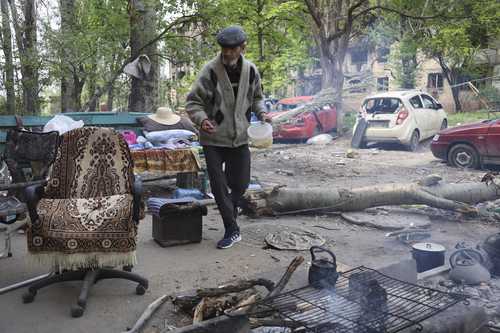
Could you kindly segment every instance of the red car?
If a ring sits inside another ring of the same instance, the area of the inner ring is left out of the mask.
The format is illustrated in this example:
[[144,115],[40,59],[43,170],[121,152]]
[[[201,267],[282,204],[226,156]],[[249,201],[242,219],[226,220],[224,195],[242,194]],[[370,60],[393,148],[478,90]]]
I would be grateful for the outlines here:
[[277,106],[279,110],[290,110],[312,101],[313,97],[314,96],[296,96],[298,97],[294,97],[284,98],[278,101]]
[[[299,114],[278,127],[278,129],[273,132],[274,139],[281,140],[305,140],[318,134],[327,133],[336,128],[337,124],[337,117],[335,107],[325,107],[323,109],[316,111],[310,111]],[[277,118],[289,112],[294,112],[297,110],[293,109],[288,111],[275,112],[267,113],[272,119]]]
[[469,124],[446,129],[441,131],[435,135],[431,144],[431,150],[434,156],[447,161],[452,166],[460,167],[477,168],[484,164],[500,164],[500,119],[486,120],[479,123]]

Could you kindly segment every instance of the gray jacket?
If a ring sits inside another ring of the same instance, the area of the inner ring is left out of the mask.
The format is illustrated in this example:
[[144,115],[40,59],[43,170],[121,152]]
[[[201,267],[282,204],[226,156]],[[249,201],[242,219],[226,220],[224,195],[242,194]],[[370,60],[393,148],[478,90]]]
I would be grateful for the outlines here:
[[209,134],[200,130],[200,141],[201,145],[228,147],[238,147],[248,143],[247,129],[249,125],[250,116],[252,111],[260,118],[265,111],[262,92],[260,76],[255,65],[243,57],[241,73],[238,89],[238,96],[234,96],[233,88],[222,62],[222,58],[220,54],[204,66],[192,87],[187,97],[186,112],[194,123],[201,127],[202,120],[209,119],[217,122],[215,134]]

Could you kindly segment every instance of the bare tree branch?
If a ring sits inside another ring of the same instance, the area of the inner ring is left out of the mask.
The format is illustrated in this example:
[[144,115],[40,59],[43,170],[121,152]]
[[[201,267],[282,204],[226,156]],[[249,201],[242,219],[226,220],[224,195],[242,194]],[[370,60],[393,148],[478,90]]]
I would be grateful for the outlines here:
[[304,0],[308,8],[309,13],[313,19],[316,24],[316,25],[320,31],[323,25],[321,18],[316,10],[317,6],[317,3],[313,3],[311,0]]
[[456,16],[451,17],[446,15],[445,16],[445,11],[441,11],[434,15],[428,16],[418,16],[402,12],[402,11],[396,9],[383,6],[377,6],[370,7],[364,10],[353,15],[353,20],[370,12],[379,9],[397,14],[407,18],[421,20],[427,20],[439,18],[458,19],[468,18],[469,16],[460,17]]

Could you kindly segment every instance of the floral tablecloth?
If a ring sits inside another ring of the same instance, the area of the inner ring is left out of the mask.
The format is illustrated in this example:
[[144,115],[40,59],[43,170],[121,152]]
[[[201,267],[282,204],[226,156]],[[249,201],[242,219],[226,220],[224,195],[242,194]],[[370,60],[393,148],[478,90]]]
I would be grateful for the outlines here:
[[132,150],[131,153],[134,163],[134,173],[142,173],[146,172],[166,174],[171,173],[171,174],[192,172],[197,172],[201,170],[201,161],[200,161],[198,149],[193,148],[191,149],[177,149],[173,150],[165,149],[156,149]]

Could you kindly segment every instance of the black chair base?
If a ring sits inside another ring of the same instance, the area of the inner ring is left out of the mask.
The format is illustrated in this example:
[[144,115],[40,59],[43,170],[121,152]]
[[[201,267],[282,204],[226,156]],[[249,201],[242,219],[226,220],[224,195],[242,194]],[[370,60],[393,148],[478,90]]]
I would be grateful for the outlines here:
[[148,289],[148,280],[136,274],[130,272],[131,266],[126,266],[123,271],[111,269],[81,270],[82,271],[67,271],[54,275],[48,277],[35,283],[29,287],[27,292],[23,296],[23,303],[29,303],[33,302],[38,290],[45,287],[59,282],[70,281],[75,281],[82,280],[83,284],[77,302],[71,308],[71,316],[76,318],[82,316],[85,310],[88,297],[91,286],[99,281],[99,280],[117,278],[130,280],[138,283],[136,290],[136,295],[144,295],[146,290]]

